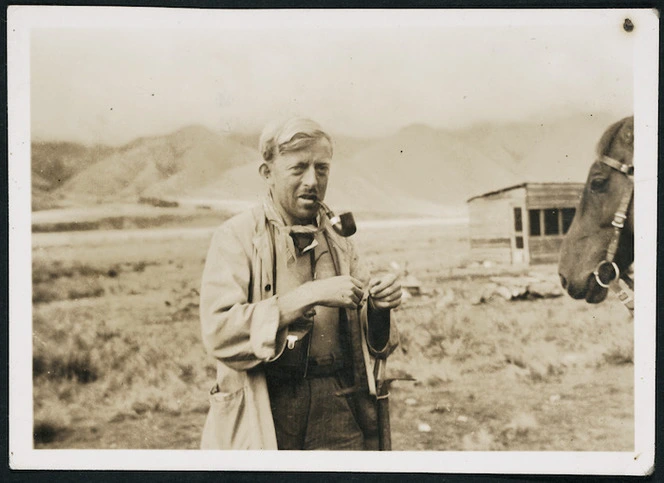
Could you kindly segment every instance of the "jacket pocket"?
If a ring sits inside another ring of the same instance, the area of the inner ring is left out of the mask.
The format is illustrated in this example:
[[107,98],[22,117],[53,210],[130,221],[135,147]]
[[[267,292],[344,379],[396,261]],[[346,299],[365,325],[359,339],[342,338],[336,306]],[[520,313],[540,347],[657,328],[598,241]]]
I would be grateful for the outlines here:
[[210,395],[210,407],[203,431],[201,443],[201,449],[247,449],[251,447],[252,436],[248,428],[247,421],[243,421],[246,416],[246,400],[245,387],[231,393],[221,392],[215,392]]

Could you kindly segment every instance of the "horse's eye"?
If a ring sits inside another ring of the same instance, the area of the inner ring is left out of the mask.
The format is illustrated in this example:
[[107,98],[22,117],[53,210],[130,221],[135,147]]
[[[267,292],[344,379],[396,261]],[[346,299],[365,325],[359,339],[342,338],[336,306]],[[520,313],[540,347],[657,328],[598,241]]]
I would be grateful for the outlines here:
[[601,192],[605,190],[607,186],[608,182],[608,178],[595,178],[591,180],[590,186],[592,191],[595,192]]

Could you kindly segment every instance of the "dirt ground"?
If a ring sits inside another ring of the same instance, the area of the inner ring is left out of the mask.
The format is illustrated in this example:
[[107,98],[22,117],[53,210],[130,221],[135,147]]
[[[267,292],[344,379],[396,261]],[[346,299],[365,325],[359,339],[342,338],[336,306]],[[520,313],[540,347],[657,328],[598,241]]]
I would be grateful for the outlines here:
[[[391,393],[391,415],[394,450],[473,450],[630,451],[634,445],[634,404],[633,327],[622,307],[613,297],[595,307],[565,296],[508,301],[498,296],[480,302],[477,297],[495,275],[519,278],[528,275],[556,284],[555,266],[538,266],[527,269],[473,266],[467,264],[468,248],[465,226],[423,225],[407,228],[374,226],[355,235],[361,253],[373,271],[404,270],[421,281],[421,293],[406,299],[397,311],[401,335],[401,348],[389,358],[388,371],[417,378],[415,382],[394,382]],[[70,232],[57,241],[57,234],[36,234],[33,238],[33,351],[36,448],[157,448],[196,449],[208,407],[207,392],[214,380],[214,365],[199,342],[198,289],[210,233],[200,229],[195,235],[169,230],[168,235],[127,238],[89,237],[80,242]]]

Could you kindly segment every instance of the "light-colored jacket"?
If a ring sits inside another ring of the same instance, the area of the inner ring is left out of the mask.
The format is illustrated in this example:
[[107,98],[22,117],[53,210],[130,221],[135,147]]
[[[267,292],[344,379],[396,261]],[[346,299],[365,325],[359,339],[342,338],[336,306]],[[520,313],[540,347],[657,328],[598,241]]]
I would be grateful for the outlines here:
[[[233,217],[217,229],[213,236],[207,257],[202,279],[200,309],[203,342],[207,350],[217,361],[217,380],[210,397],[211,406],[204,426],[201,444],[201,449],[278,449],[265,377],[262,364],[277,359],[286,346],[287,328],[277,330],[280,316],[276,298],[273,294],[273,242],[261,205],[253,209]],[[349,274],[366,283],[369,275],[360,265],[352,241],[335,234],[327,217],[321,217],[321,226],[325,233],[333,256],[337,260],[340,275]],[[391,316],[389,342],[377,351],[368,341],[367,303],[364,307],[360,312],[363,355],[370,393],[375,394],[375,381],[373,377],[374,357],[389,354],[398,345],[398,335]]]

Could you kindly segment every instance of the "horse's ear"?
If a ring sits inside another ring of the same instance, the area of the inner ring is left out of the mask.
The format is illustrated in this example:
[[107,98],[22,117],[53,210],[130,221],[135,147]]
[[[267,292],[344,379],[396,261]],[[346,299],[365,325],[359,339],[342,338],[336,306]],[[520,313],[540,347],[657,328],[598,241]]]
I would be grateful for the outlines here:
[[621,131],[621,139],[622,143],[628,146],[632,146],[634,141],[634,133],[633,118],[628,118],[623,127]]

